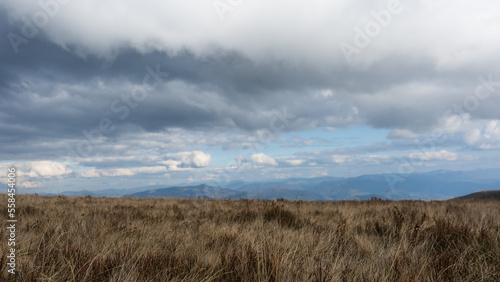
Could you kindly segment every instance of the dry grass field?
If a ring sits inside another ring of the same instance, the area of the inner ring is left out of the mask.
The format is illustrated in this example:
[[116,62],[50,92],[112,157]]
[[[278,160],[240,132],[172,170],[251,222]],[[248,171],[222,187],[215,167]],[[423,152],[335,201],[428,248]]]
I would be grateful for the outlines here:
[[[17,231],[17,281],[500,281],[500,205],[499,201],[429,202],[407,201],[327,202],[251,201],[159,199],[124,199],[81,197],[48,197],[17,195],[18,226]],[[2,220],[1,280],[8,280],[6,261],[7,249],[5,240],[8,230]],[[0,209],[2,216],[7,216],[6,204]],[[6,195],[1,195],[1,202],[7,203]]]

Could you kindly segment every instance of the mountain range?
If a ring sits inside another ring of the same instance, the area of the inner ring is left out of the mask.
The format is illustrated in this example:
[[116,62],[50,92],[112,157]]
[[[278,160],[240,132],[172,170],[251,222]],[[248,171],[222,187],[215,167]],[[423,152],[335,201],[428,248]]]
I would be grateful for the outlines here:
[[167,187],[158,185],[138,187],[129,189],[118,189],[70,191],[58,193],[62,195],[75,196],[84,195],[118,197],[137,197],[150,198],[157,197],[180,198],[204,198],[219,199],[223,198],[236,199],[275,199],[329,201],[334,200],[365,200],[374,197],[393,200],[409,199],[418,200],[442,200],[449,199],[480,191],[500,189],[500,171],[494,170],[455,171],[437,170],[429,172],[406,175],[382,174],[365,175],[347,178],[335,177],[295,178],[274,181],[252,182],[235,181],[221,184],[215,183],[200,183],[192,185],[182,185]]

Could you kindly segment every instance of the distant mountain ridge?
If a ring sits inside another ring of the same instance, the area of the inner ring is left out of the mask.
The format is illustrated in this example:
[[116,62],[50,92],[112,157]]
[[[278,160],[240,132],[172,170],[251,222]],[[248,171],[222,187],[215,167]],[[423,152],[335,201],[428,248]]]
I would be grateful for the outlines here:
[[322,200],[326,201],[335,200],[365,200],[374,197],[393,200],[409,199],[418,200],[428,200],[432,199],[443,200],[459,197],[478,191],[500,190],[500,172],[493,170],[458,171],[438,170],[424,173],[416,173],[405,176],[400,176],[393,186],[389,185],[388,179],[395,176],[391,174],[381,174],[363,175],[349,178],[333,177],[328,176],[312,178],[292,178],[288,179],[258,182],[233,181],[226,183],[206,183],[190,185],[186,184],[169,187],[161,185],[139,187],[127,189],[118,189],[71,191],[58,193],[62,195],[77,196],[83,195],[117,197],[138,197],[201,198],[205,197],[216,199],[226,198],[235,199],[273,199],[282,198],[290,200]]
[[277,181],[246,183],[242,182],[234,182],[227,184],[224,188],[206,184],[195,186],[171,187],[125,195],[123,197],[165,197],[194,198],[199,197],[241,199],[272,199],[283,198],[289,200],[309,200],[316,201],[327,200],[367,200],[373,197],[392,200],[411,199],[415,200],[444,199],[450,199],[476,191],[500,188],[500,174],[491,173],[491,171],[463,172],[438,170],[426,173],[416,173],[408,176],[391,188],[387,179],[394,176],[386,174],[364,175],[351,178],[328,177],[308,178],[295,178]]
[[153,198],[163,197],[174,198],[196,198],[200,197],[217,198],[225,198],[229,195],[237,193],[237,191],[223,188],[218,188],[204,184],[193,186],[176,186],[172,187],[149,190],[126,195],[123,197],[130,197]]

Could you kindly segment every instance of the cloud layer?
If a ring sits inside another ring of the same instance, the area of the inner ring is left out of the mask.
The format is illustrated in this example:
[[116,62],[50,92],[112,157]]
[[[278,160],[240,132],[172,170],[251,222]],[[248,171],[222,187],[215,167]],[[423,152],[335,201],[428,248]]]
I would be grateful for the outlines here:
[[[0,6],[0,62],[0,131],[9,133],[0,135],[0,160],[25,164],[31,187],[57,177],[93,178],[146,175],[150,177],[208,178],[236,165],[252,170],[268,169],[267,177],[283,177],[297,173],[330,173],[339,167],[356,164],[367,166],[395,162],[394,156],[411,156],[421,161],[440,162],[465,162],[464,156],[472,155],[493,165],[491,159],[500,147],[500,74],[498,70],[500,39],[500,4],[492,0],[466,1],[397,0],[357,1],[240,1],[227,11],[216,10],[212,1],[181,2],[177,1],[22,1],[6,0]],[[386,141],[374,140],[369,145],[342,144],[330,149],[338,131],[366,127],[387,131]],[[436,144],[429,150],[421,150],[420,144],[429,138]],[[342,47],[348,45],[357,50],[347,56]],[[314,130],[323,131],[324,138],[309,135]],[[436,142],[444,134],[448,141]],[[495,152],[488,156],[481,151]]]

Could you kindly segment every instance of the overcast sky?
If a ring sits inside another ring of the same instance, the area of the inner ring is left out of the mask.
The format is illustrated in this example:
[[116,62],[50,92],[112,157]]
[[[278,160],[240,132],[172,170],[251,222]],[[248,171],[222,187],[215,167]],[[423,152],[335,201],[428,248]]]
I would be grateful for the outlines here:
[[66,0],[18,1],[5,0],[0,3],[0,180],[5,183],[6,168],[14,164],[20,169],[19,185],[47,192],[87,189],[127,188],[136,186],[240,180],[255,181],[295,177],[342,176],[389,172],[408,173],[440,169],[463,170],[500,167],[500,2],[492,0],[380,0],[368,1],[222,0],[162,1]]

